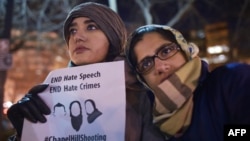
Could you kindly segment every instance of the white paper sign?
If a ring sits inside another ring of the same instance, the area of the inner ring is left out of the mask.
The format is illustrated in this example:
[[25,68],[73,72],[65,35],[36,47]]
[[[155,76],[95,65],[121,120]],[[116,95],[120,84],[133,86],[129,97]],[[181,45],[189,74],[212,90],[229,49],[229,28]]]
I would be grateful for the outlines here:
[[118,61],[114,62],[104,63],[61,69],[53,71],[49,74],[44,82],[50,84],[48,88],[43,92],[39,94],[49,106],[51,110],[51,114],[46,117],[48,122],[34,124],[25,119],[24,123],[22,137],[22,141],[124,141],[125,131],[125,104],[126,106],[125,86],[124,61]]

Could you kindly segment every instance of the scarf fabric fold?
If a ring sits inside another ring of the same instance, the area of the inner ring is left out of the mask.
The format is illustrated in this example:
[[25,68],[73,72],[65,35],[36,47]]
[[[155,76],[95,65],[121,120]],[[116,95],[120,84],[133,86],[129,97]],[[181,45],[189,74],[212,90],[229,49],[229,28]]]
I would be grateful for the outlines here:
[[154,91],[155,95],[154,119],[154,122],[159,126],[160,130],[170,136],[180,136],[187,128],[190,124],[192,116],[193,102],[193,93],[198,84],[198,82],[201,72],[201,61],[199,57],[196,57],[189,61],[177,71],[166,80],[158,85],[158,89]]

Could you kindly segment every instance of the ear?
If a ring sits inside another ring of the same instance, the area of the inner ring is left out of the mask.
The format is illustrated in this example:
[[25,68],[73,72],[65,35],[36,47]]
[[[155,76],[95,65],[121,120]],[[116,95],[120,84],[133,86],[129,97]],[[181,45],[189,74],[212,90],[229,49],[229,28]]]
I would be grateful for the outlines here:
[[189,51],[191,58],[193,58],[197,56],[198,56],[199,50],[200,49],[196,46],[197,45],[193,43],[189,43],[188,46]]

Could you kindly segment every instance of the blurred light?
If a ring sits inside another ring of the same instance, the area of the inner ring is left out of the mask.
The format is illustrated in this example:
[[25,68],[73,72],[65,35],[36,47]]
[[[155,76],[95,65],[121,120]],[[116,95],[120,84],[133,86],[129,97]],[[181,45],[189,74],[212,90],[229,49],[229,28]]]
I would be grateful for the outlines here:
[[56,56],[55,60],[58,62],[62,62],[63,60],[64,59],[60,56]]
[[205,34],[203,30],[198,30],[197,32],[197,36],[200,38],[205,38]]
[[207,48],[207,52],[210,54],[219,54],[225,52],[229,52],[229,47],[225,45],[218,45],[214,46],[211,46]]
[[3,103],[3,108],[9,108],[14,104],[12,102],[8,101]]
[[12,29],[11,31],[11,35],[16,36],[21,36],[22,33],[21,30]]
[[8,109],[14,104],[12,102],[8,101],[7,101],[3,103],[3,114],[5,114],[6,116]]
[[217,64],[222,63],[226,63],[224,62],[228,61],[228,57],[226,55],[220,54],[222,55],[214,56],[212,59],[212,63]]
[[35,71],[36,75],[42,75],[42,70],[39,69]]
[[228,57],[226,55],[223,54],[219,55],[213,56],[209,58],[202,58],[202,60],[203,60],[209,64],[215,64],[224,63],[228,61]]

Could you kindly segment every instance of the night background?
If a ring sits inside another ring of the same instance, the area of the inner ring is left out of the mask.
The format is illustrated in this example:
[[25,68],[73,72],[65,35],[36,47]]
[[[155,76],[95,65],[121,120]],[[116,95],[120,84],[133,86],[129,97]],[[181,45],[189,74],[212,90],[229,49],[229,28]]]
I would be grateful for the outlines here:
[[[66,67],[69,60],[66,50],[66,45],[62,37],[63,22],[70,9],[77,4],[90,1],[104,4],[112,8],[120,15],[127,27],[129,33],[138,27],[147,24],[161,24],[171,26],[180,31],[188,41],[196,43],[199,47],[201,57],[208,61],[211,69],[229,62],[241,62],[250,64],[250,0],[0,0],[0,42],[8,41],[9,45],[4,50],[4,45],[0,43],[0,111],[3,111],[0,118],[0,140],[5,141],[6,137],[14,133],[13,129],[6,117],[6,112],[10,104],[17,101],[34,85],[42,82],[50,71],[58,68],[62,68]],[[208,48],[215,46],[226,48],[224,52],[216,53],[209,53]]]

